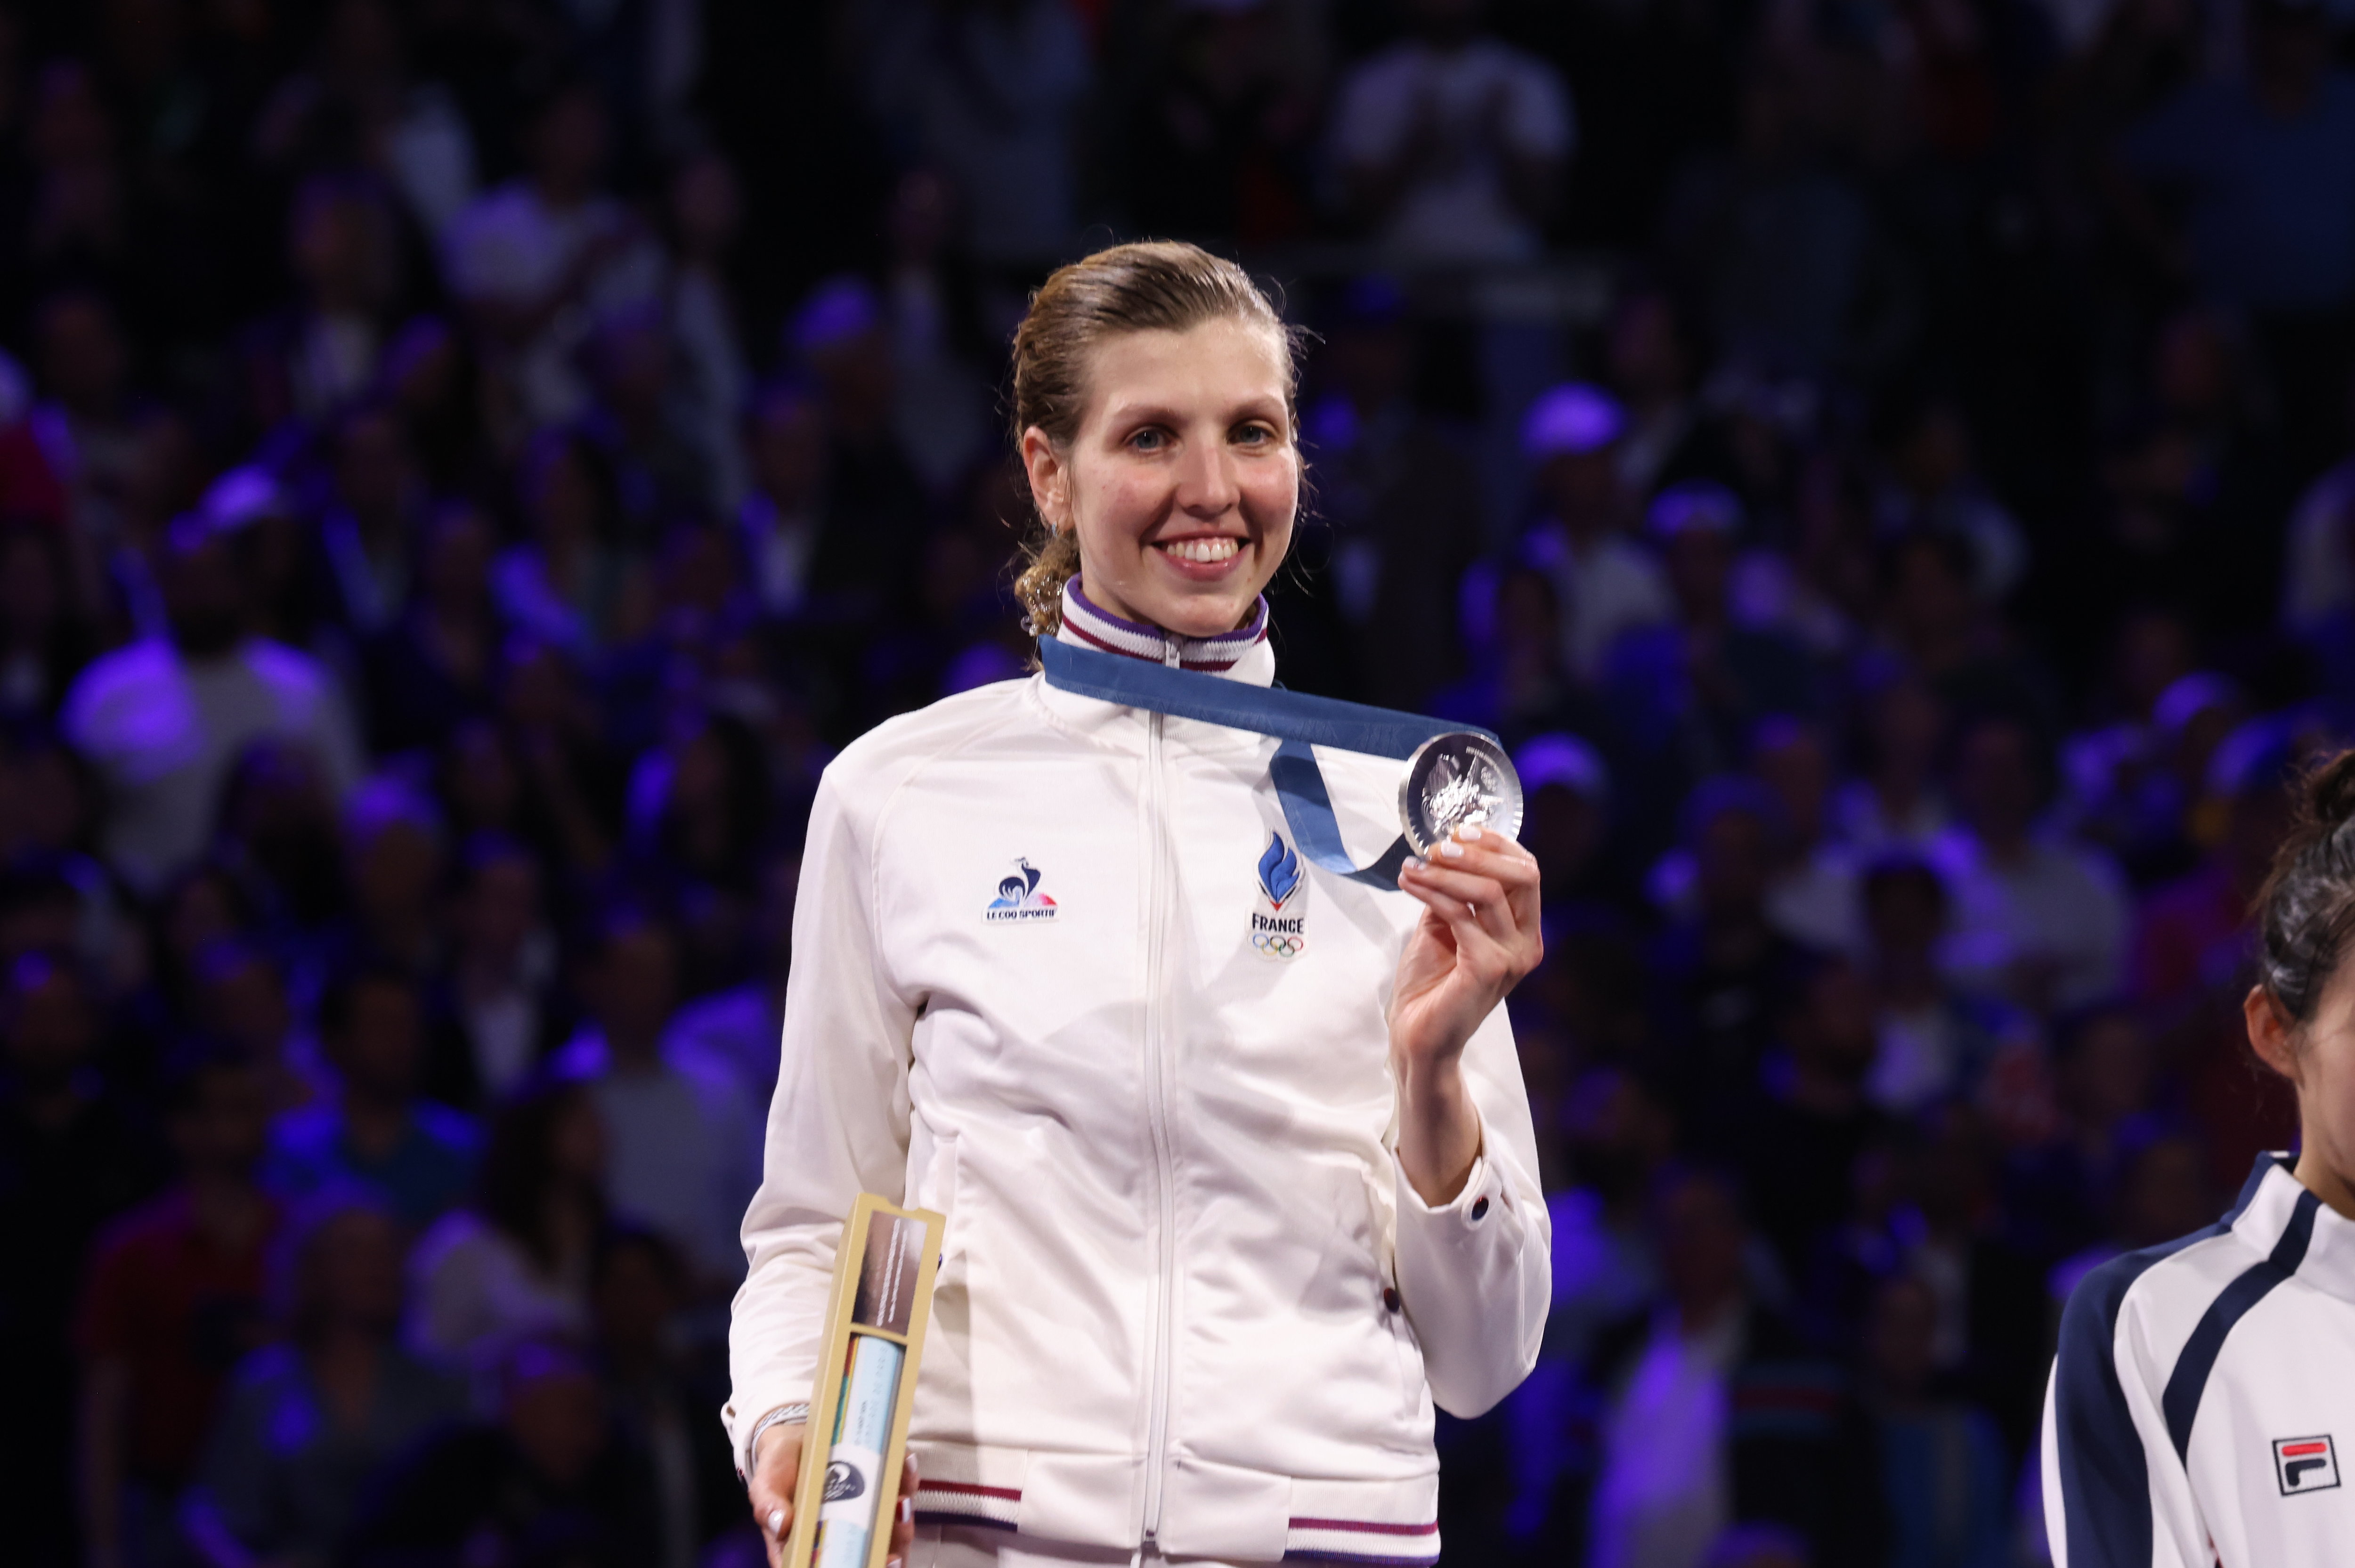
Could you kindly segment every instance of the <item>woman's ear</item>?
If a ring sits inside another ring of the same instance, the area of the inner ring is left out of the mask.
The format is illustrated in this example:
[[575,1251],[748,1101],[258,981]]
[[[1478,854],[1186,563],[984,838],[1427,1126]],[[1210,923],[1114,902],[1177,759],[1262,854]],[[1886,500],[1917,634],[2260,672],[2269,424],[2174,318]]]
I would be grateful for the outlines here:
[[1020,453],[1038,514],[1050,528],[1060,531],[1071,527],[1069,465],[1042,429],[1034,425],[1022,432]]
[[2264,1064],[2294,1084],[2300,1079],[2294,1038],[2295,1026],[2277,1000],[2262,986],[2253,986],[2243,999],[2244,1022],[2251,1047]]

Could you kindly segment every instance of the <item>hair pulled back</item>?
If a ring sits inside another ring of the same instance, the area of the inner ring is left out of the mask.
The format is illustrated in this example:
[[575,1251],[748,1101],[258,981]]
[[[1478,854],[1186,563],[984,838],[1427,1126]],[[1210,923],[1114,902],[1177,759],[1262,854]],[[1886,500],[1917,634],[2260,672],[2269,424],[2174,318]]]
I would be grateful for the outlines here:
[[2315,762],[2296,785],[2296,811],[2257,900],[2260,917],[2259,982],[2295,1024],[2309,1021],[2355,931],[2355,749]]
[[[1295,334],[1283,324],[1275,306],[1241,266],[1185,241],[1145,241],[1113,246],[1058,269],[1034,295],[1013,340],[1010,409],[1012,436],[1018,449],[1025,432],[1035,425],[1058,447],[1066,447],[1076,436],[1085,413],[1091,355],[1106,339],[1138,331],[1183,331],[1211,321],[1229,320],[1266,329],[1281,343],[1285,363],[1287,411],[1296,420],[1297,358]],[[1023,547],[1023,568],[1014,588],[1029,630],[1043,637],[1060,627],[1062,587],[1081,568],[1077,537],[1034,517],[1034,531]]]

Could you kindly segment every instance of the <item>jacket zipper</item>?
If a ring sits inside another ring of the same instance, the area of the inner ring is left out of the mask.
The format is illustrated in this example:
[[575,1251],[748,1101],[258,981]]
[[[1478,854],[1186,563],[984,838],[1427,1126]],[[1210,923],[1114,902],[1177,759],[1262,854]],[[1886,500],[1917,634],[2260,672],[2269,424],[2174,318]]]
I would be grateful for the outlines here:
[[[1146,891],[1147,927],[1145,1062],[1147,1121],[1155,1163],[1158,1257],[1154,1287],[1146,1488],[1140,1534],[1148,1545],[1157,1537],[1167,1453],[1175,1293],[1174,1171],[1165,1088],[1167,1043],[1163,1039],[1164,963],[1169,864],[1163,754],[1164,715],[1156,711],[1148,715],[1147,798],[1151,826],[1150,871]],[[1165,662],[1176,663],[1173,648]]]

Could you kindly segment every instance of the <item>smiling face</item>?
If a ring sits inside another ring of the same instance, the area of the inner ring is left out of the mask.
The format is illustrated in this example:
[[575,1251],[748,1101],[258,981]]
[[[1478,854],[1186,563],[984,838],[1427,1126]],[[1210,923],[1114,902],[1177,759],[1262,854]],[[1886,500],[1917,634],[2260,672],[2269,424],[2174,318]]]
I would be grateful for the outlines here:
[[1196,638],[1232,631],[1247,619],[1288,549],[1298,503],[1301,464],[1291,418],[1284,344],[1269,328],[1223,318],[1179,331],[1129,332],[1105,339],[1089,357],[1086,411],[1071,442],[1059,444],[1036,425],[1023,432],[1022,453],[1039,515],[1058,532],[1076,529],[1086,593],[1107,613]]

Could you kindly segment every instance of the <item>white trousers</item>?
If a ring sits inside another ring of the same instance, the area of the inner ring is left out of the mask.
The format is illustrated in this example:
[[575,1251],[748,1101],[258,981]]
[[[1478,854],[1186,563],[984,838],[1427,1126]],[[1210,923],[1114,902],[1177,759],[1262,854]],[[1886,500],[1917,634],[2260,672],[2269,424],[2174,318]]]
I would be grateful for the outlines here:
[[984,1527],[918,1525],[906,1568],[1264,1568],[1201,1558],[1167,1559],[1154,1550],[1126,1551],[1050,1542]]

